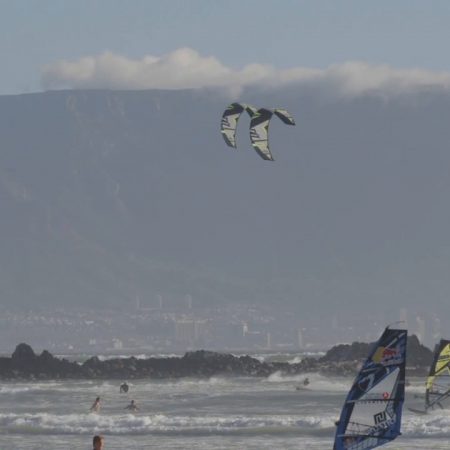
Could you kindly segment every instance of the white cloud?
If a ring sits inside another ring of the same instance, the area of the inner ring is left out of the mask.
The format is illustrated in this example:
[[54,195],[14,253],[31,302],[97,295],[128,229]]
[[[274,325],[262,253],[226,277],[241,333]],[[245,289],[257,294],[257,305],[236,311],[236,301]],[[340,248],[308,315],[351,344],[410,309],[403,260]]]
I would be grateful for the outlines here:
[[226,66],[214,57],[201,55],[191,48],[181,48],[163,56],[146,56],[141,59],[132,59],[110,52],[106,52],[98,56],[90,56],[71,61],[61,60],[43,67],[42,80],[43,87],[47,89],[64,88],[154,89],[173,89],[213,87],[222,88],[236,92],[247,86],[263,86],[278,87],[295,83],[306,84],[330,90],[340,95],[355,95],[376,91],[387,94],[408,92],[432,87],[446,90],[450,89],[450,72],[436,72],[419,69],[396,69],[386,65],[373,65],[362,62],[350,62],[331,66],[325,69],[315,69],[302,67],[280,70],[268,65],[256,64],[249,64],[238,70]]

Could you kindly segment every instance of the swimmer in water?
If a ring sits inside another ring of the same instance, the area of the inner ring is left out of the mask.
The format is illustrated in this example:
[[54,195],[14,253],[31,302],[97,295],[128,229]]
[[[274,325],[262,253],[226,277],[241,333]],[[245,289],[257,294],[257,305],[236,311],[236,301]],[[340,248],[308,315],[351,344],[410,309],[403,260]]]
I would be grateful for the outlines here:
[[136,404],[134,400],[131,400],[131,403],[124,408],[133,412],[139,411],[139,409]]
[[100,401],[100,397],[97,397],[90,409],[90,412],[99,412],[101,407]]

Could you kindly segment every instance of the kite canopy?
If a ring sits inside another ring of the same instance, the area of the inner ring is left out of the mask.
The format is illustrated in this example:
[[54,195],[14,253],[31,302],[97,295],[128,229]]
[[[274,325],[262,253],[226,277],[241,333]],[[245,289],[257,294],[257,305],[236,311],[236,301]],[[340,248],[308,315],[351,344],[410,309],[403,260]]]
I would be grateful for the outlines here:
[[295,121],[288,111],[280,108],[272,109],[263,108],[257,109],[252,106],[242,103],[234,102],[227,107],[222,116],[221,123],[221,133],[227,145],[236,149],[236,131],[238,122],[242,114],[245,110],[251,118],[250,127],[250,139],[253,147],[260,156],[265,160],[274,160],[269,148],[268,137],[268,131],[270,120],[274,114],[284,123],[288,125],[295,125]]
[[256,109],[249,105],[244,104],[235,102],[229,105],[222,115],[221,126],[221,132],[224,139],[227,145],[231,147],[236,148],[236,131],[238,122],[241,115],[244,110],[248,113],[250,118]]
[[274,159],[270,151],[268,138],[269,124],[271,119],[274,114],[282,120],[286,125],[295,125],[295,122],[292,116],[284,109],[275,109],[273,110],[264,108],[260,108],[252,115],[250,126],[250,137],[253,147],[258,154],[265,160],[273,161]]

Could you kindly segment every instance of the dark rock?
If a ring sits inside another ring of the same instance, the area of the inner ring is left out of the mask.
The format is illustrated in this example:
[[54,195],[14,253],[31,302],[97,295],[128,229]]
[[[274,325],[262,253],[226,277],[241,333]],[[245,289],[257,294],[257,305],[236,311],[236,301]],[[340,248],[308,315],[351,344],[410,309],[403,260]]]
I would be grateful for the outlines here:
[[[374,343],[363,343],[355,342],[351,344],[340,344],[331,348],[319,361],[323,363],[357,361],[364,361]],[[429,349],[421,344],[415,335],[408,336],[407,347],[407,366],[412,367],[429,367],[432,361],[433,356],[433,352]]]
[[16,348],[12,355],[12,360],[15,361],[21,361],[32,360],[37,357],[36,356],[32,348],[28,344],[22,343],[16,346]]
[[424,366],[428,368],[431,364],[433,359],[433,351],[422,345],[416,335],[408,336],[407,356],[407,366],[422,367]]
[[46,350],[44,350],[39,357],[40,360],[45,363],[46,362],[52,362],[54,359],[53,355],[49,352]]

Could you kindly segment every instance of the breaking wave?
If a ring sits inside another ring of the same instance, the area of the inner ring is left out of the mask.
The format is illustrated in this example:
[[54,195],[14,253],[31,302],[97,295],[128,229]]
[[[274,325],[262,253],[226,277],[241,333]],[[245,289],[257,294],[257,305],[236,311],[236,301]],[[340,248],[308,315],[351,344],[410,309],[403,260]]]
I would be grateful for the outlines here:
[[[10,384],[6,383],[0,387],[0,395],[27,393],[31,393],[41,391],[50,391],[57,390],[62,386],[61,383],[53,382],[48,382],[44,383],[12,383]],[[67,390],[70,388],[65,388],[63,389]]]
[[[287,353],[282,353],[278,353],[256,354],[250,354],[251,357],[261,362],[286,362],[292,364],[300,363],[305,357],[312,358],[317,358],[325,355],[325,352],[302,352],[297,354]],[[234,356],[243,356],[238,354],[234,354]]]
[[[144,435],[211,435],[234,434],[281,434],[292,433],[300,435],[328,435],[334,432],[333,420],[335,416],[310,416],[306,417],[287,415],[261,416],[257,415],[249,416],[245,415],[229,416],[192,416],[159,414],[149,415],[139,415],[123,414],[119,415],[75,414],[60,415],[44,413],[27,414],[0,414],[0,433],[29,434],[48,434],[53,435],[68,434],[105,433],[113,435],[139,434]],[[423,416],[406,415],[403,421],[402,432],[405,437],[416,438],[450,438],[450,411]]]
[[[285,375],[280,372],[275,372],[268,377],[265,381],[269,383],[295,383],[303,390],[319,391],[326,392],[347,392],[351,385],[351,380],[343,378],[330,378],[317,373],[307,373],[300,375]],[[306,376],[310,381],[307,386],[303,386],[302,383]]]
[[304,434],[316,434],[326,430],[330,431],[332,424],[331,418],[280,416],[265,417],[257,416],[210,416],[204,417],[168,415],[161,414],[149,415],[133,415],[129,414],[117,415],[79,414],[58,415],[45,413],[36,413],[34,414],[0,414],[0,432],[5,433],[36,434],[82,434],[89,433],[128,434],[192,434],[196,435],[246,433],[279,433],[294,432]]
[[441,410],[439,411],[433,411],[424,416],[406,415],[402,424],[402,434],[408,437],[421,438],[427,437],[440,438],[445,438],[450,439],[450,410]]

